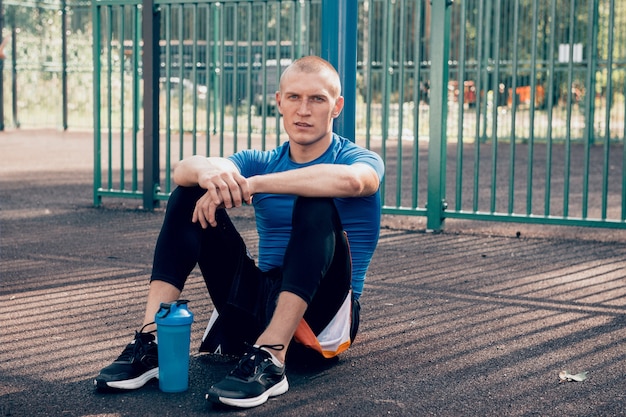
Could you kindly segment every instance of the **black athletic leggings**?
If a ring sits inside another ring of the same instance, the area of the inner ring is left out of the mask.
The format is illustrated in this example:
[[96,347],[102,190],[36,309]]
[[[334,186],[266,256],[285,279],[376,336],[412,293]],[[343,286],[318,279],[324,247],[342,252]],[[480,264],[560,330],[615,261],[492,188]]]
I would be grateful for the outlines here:
[[207,191],[199,187],[177,187],[170,196],[163,225],[156,244],[151,280],[159,280],[167,282],[182,290],[187,278],[198,263],[214,306],[220,314],[229,314],[253,328],[252,333],[260,334],[269,322],[275,306],[276,298],[280,291],[293,292],[308,303],[305,319],[315,334],[319,334],[335,315],[348,293],[351,283],[351,262],[347,239],[343,231],[337,210],[331,198],[296,198],[292,218],[292,233],[286,250],[283,267],[264,272],[260,271],[249,254],[242,238],[223,209],[216,211],[217,226],[202,229],[199,223],[192,223],[191,218],[196,202]]

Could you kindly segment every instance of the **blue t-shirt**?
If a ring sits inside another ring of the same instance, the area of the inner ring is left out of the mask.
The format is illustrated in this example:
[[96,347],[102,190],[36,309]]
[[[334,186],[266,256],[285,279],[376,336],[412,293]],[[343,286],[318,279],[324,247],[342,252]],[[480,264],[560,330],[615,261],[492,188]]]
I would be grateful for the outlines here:
[[[289,158],[289,141],[272,151],[242,150],[229,157],[245,178],[253,176],[286,171],[318,164],[337,164],[350,165],[356,163],[365,163],[373,167],[381,181],[384,174],[384,165],[379,155],[333,133],[333,140],[328,149],[316,160],[303,164],[296,163]],[[352,259],[352,287],[354,295],[358,298],[362,292],[367,270],[377,244],[380,230],[381,207],[380,190],[369,197],[335,198],[335,204],[348,237]],[[283,265],[284,255],[291,231],[293,205],[296,197],[292,195],[268,194],[255,194],[253,198],[257,229],[259,236],[259,252],[258,267],[264,271]]]

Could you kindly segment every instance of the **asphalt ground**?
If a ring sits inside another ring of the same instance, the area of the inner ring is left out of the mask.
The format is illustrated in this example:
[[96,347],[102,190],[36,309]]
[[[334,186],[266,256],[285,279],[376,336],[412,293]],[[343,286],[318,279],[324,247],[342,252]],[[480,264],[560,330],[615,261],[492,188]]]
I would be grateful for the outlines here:
[[[0,132],[0,416],[299,416],[613,416],[625,414],[626,362],[626,239],[624,231],[450,221],[442,233],[426,233],[422,219],[385,216],[380,241],[369,272],[363,296],[361,329],[354,346],[332,363],[288,364],[289,392],[254,409],[242,410],[215,407],[205,402],[204,395],[208,387],[222,378],[236,363],[231,359],[195,353],[212,308],[199,273],[195,270],[183,294],[195,316],[192,334],[189,391],[177,394],[161,393],[156,381],[135,392],[105,394],[94,391],[93,377],[116,357],[140,324],[155,241],[163,218],[163,208],[148,212],[138,209],[136,201],[105,199],[103,207],[93,208],[91,134],[87,132],[15,131]],[[251,210],[231,210],[231,215],[254,253],[257,246]],[[572,373],[589,372],[583,382],[562,381],[558,374],[565,369]]]

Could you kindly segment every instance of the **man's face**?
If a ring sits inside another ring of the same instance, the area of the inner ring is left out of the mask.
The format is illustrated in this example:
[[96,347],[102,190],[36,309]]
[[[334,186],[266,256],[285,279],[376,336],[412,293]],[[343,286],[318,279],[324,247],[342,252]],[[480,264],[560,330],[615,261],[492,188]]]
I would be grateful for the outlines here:
[[324,139],[330,139],[332,130],[332,122],[339,114],[343,106],[343,97],[338,96],[338,92],[327,73],[309,73],[291,70],[282,77],[280,89],[276,96],[278,108],[283,117],[283,124],[291,142],[304,146],[316,144]]

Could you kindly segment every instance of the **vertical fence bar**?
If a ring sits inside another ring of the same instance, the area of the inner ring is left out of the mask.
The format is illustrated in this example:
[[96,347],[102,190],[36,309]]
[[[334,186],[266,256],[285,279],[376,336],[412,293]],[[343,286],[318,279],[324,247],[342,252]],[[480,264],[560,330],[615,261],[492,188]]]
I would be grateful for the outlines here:
[[[398,29],[398,38],[395,44],[400,46],[397,58],[398,66],[397,70],[398,84],[398,106],[396,127],[397,131],[397,158],[396,183],[396,206],[402,205],[403,153],[403,136],[402,132],[403,126],[403,119],[404,83],[404,19],[403,12],[398,13],[399,26]],[[396,6],[401,11],[406,10],[404,0],[396,0],[400,3]]]
[[93,45],[92,51],[93,57],[93,97],[94,106],[93,113],[94,135],[93,162],[93,204],[97,207],[101,205],[101,197],[98,191],[101,187],[102,183],[101,172],[101,115],[101,7],[97,1],[92,2]]
[[[246,55],[247,61],[246,81],[248,86],[247,93],[247,102],[249,107],[247,113],[247,148],[251,150],[252,144],[252,112],[253,94],[254,94],[252,86],[252,67],[253,63],[252,54],[252,48],[248,47]],[[246,21],[247,27],[246,34],[246,38],[249,45],[253,45],[252,28],[252,13],[253,9],[251,3],[246,3],[246,14],[247,18]]]
[[138,136],[140,128],[140,122],[139,118],[142,99],[140,95],[140,84],[142,76],[140,73],[140,44],[142,39],[141,28],[141,8],[136,5],[133,8],[133,21],[134,28],[132,44],[132,70],[133,96],[132,100],[133,104],[132,131],[132,188],[133,192],[138,192]]
[[[621,181],[622,185],[622,189],[621,196],[622,194],[621,209],[621,215],[620,219],[623,221],[626,220],[626,169],[622,168],[622,176]],[[622,149],[622,167],[626,167],[626,102],[624,108],[623,120],[624,120],[623,134]],[[626,83],[624,83],[623,95],[626,99]]]
[[481,113],[483,99],[485,99],[482,94],[484,87],[482,74],[484,66],[484,56],[487,54],[485,50],[483,29],[485,14],[483,1],[479,1],[478,12],[478,19],[476,43],[477,47],[477,59],[476,80],[475,117],[476,121],[474,147],[474,154],[473,203],[472,211],[478,211],[479,195],[480,158],[481,152],[481,124]]
[[[193,105],[192,114],[192,127],[191,131],[192,137],[192,148],[191,152],[195,155],[197,152],[197,122],[198,100],[198,95],[199,91],[197,71],[198,71],[198,29],[199,13],[198,4],[194,2],[191,6],[193,12],[192,27],[192,58],[191,79],[193,84],[192,95],[193,93],[192,100]],[[170,171],[167,171],[168,176]]]
[[159,190],[159,180],[160,176],[159,167],[159,82],[160,56],[159,44],[160,24],[160,11],[155,7],[154,0],[143,0],[142,21],[144,45],[143,55],[144,99],[143,111],[144,115],[144,154],[143,205],[144,209],[151,210],[159,206],[159,202],[155,197]]
[[216,43],[216,48],[219,43],[218,78],[217,76],[219,85],[218,89],[220,93],[219,102],[220,107],[219,116],[219,136],[220,156],[225,155],[225,138],[224,134],[225,126],[225,111],[224,113],[226,99],[226,77],[225,56],[226,52],[225,43],[226,14],[225,9],[225,4],[217,3],[215,19],[220,19],[215,22],[216,30],[219,35],[215,38],[220,40]]
[[294,54],[297,58],[303,55],[302,47],[303,43],[303,29],[307,26],[303,20],[303,11],[305,6],[303,2],[295,2],[294,21],[296,23],[293,27],[293,38],[295,42],[295,47]]
[[511,108],[511,131],[510,146],[509,169],[508,209],[508,215],[514,213],[515,195],[515,182],[516,178],[515,173],[516,149],[517,101],[516,97],[518,65],[519,61],[518,39],[520,32],[519,28],[520,0],[515,0],[514,4],[513,29],[513,36],[512,65],[511,72],[512,76],[511,89],[511,97],[512,101]]
[[211,151],[211,137],[212,133],[211,126],[211,112],[216,104],[213,100],[214,96],[210,93],[214,91],[213,78],[213,71],[211,67],[210,60],[212,56],[211,53],[211,44],[212,38],[210,28],[211,17],[212,13],[210,4],[206,4],[205,25],[206,31],[205,35],[206,39],[205,52],[205,76],[207,91],[206,97],[205,122],[206,126],[205,131],[206,131],[205,146],[205,154],[210,157]]
[[453,1],[447,0],[433,0],[431,11],[431,86],[434,93],[431,98],[429,155],[428,170],[428,194],[427,217],[427,229],[435,231],[441,230],[444,221],[445,197],[443,193],[445,181],[445,164],[447,136],[447,101],[448,67],[450,39],[450,7]]
[[381,132],[383,136],[383,145],[386,150],[386,143],[389,135],[390,125],[390,116],[391,94],[393,78],[393,67],[391,64],[393,59],[392,48],[394,38],[393,33],[393,20],[395,0],[386,0],[383,16],[383,31],[385,35],[383,40],[384,48],[382,55],[384,60],[382,78],[382,89],[383,93],[382,104],[382,110],[381,115],[382,117]]
[[60,15],[61,21],[61,34],[62,38],[61,55],[62,64],[61,65],[61,78],[62,100],[62,129],[67,131],[68,125],[68,97],[67,62],[67,9],[66,0],[61,0],[61,7]]
[[595,142],[594,136],[595,132],[594,122],[595,118],[595,94],[596,60],[598,59],[597,48],[598,10],[598,0],[590,0],[589,3],[587,47],[587,67],[586,80],[585,117],[586,121],[585,128],[585,136],[584,140],[585,146],[585,150],[583,172],[583,185],[582,218],[586,219],[588,215],[589,181],[590,148]]
[[567,122],[566,130],[564,164],[563,211],[563,216],[567,217],[569,214],[569,199],[570,189],[571,167],[571,144],[572,140],[571,136],[572,124],[572,98],[573,76],[573,51],[575,32],[575,2],[570,2],[568,33],[568,58],[568,71],[567,114],[566,118]]
[[[620,219],[623,221],[626,220],[626,169],[622,168],[622,175],[621,181],[622,185],[621,200],[621,215]],[[626,168],[626,103],[624,103],[623,121],[622,138],[622,162],[621,166]],[[626,82],[624,82],[622,94],[626,102]],[[621,17],[626,18],[626,15]],[[624,72],[626,73],[626,68]]]
[[184,155],[184,151],[183,147],[184,143],[184,131],[185,131],[183,106],[185,101],[184,86],[185,75],[184,73],[185,67],[184,38],[185,18],[184,20],[185,4],[179,4],[176,8],[178,18],[177,21],[177,27],[178,59],[178,72],[177,76],[178,80],[178,85],[177,89],[178,93],[177,107],[178,111],[178,160],[182,159]]
[[489,101],[488,94],[490,86],[489,83],[490,78],[489,74],[491,65],[492,41],[493,30],[492,28],[493,2],[496,0],[484,0],[485,4],[485,9],[483,13],[483,23],[480,27],[485,29],[483,30],[484,42],[482,60],[482,72],[480,75],[482,86],[481,90],[483,95],[482,106],[476,106],[480,108],[482,132],[479,143],[487,142],[488,138],[488,113]]
[[[238,57],[239,53],[239,31],[238,4],[236,4],[232,7],[233,21],[232,25],[233,35],[233,62],[232,64],[233,68],[232,96],[233,107],[232,111],[233,125],[233,146],[232,153],[236,152],[238,149],[238,108],[239,88],[238,77],[239,79],[238,71],[239,61]],[[277,72],[280,72],[280,62],[277,62]]]
[[610,0],[608,16],[609,22],[607,30],[608,31],[607,66],[607,82],[605,96],[605,133],[603,149],[604,157],[602,175],[602,198],[601,219],[605,220],[607,216],[608,184],[609,180],[609,160],[611,136],[610,125],[610,116],[613,98],[613,59],[614,37],[615,15],[615,4],[614,0]]
[[[213,111],[213,128],[212,132],[215,136],[217,133],[217,114],[219,103],[219,69],[217,65],[219,62],[219,51],[218,47],[219,33],[219,3],[214,7],[208,6],[211,13],[207,16],[207,28],[213,28],[212,38],[212,42],[208,42],[207,48],[211,48],[207,52],[207,57],[210,56],[213,63],[213,67],[210,78],[211,82],[211,91],[213,91],[213,106],[211,110]],[[212,32],[208,30],[207,35]],[[210,117],[210,113],[206,115]],[[210,155],[208,151],[206,155]],[[212,47],[208,45],[213,44]]]
[[[165,142],[165,172],[171,172],[171,162],[172,148],[171,139],[172,131],[171,127],[172,111],[172,90],[171,86],[172,74],[172,5],[162,5],[161,14],[165,24],[165,81],[162,83],[165,90],[165,136],[167,139]],[[170,182],[165,182],[165,191],[169,193],[171,190]],[[159,44],[159,53],[161,48]],[[159,77],[160,75],[160,67],[159,69]],[[160,96],[158,100],[160,101]]]
[[460,24],[459,44],[459,64],[457,78],[457,88],[459,89],[458,100],[457,146],[456,159],[457,163],[456,167],[455,210],[460,210],[462,206],[463,165],[464,145],[464,91],[464,87],[466,67],[466,55],[467,41],[466,37],[467,25],[467,2],[462,0],[459,20]]
[[[281,49],[282,31],[282,20],[280,3],[277,3],[275,10],[275,22],[276,20],[275,37],[276,41],[275,46],[276,68],[275,74],[276,80],[276,85],[280,85],[279,84],[281,65],[282,53]],[[278,114],[275,114],[274,123],[275,131],[276,133],[275,138],[275,142],[274,146],[276,147],[280,146],[281,142],[281,132],[280,127],[281,123]]]
[[[261,86],[261,90],[262,98],[261,102],[262,108],[260,113],[262,117],[261,120],[261,129],[263,133],[263,137],[261,147],[262,151],[266,150],[266,144],[265,133],[267,129],[267,107],[266,103],[267,97],[267,83],[263,82]],[[262,30],[261,37],[263,41],[261,48],[261,63],[260,76],[262,80],[267,80],[267,68],[266,64],[267,50],[267,41],[268,32],[267,25],[263,25]],[[267,21],[268,15],[268,7],[267,3],[262,3],[262,17],[263,21]]]
[[492,45],[493,53],[494,69],[491,82],[492,90],[492,151],[491,188],[490,211],[495,213],[496,209],[497,186],[498,150],[499,139],[498,134],[498,114],[500,83],[499,79],[500,75],[500,57],[501,23],[501,2],[496,1],[494,15],[495,13],[494,34]]
[[113,34],[113,19],[114,17],[113,6],[109,5],[107,8],[106,35],[106,56],[107,90],[107,105],[106,103],[107,114],[107,189],[111,190],[114,189],[113,182],[113,172],[112,168],[113,162],[113,126],[112,103],[113,99],[112,74],[112,47],[111,49]]
[[412,198],[411,207],[414,209],[418,207],[419,199],[419,182],[420,178],[419,171],[419,135],[420,121],[421,85],[421,79],[422,75],[421,68],[421,59],[423,51],[421,34],[423,31],[422,24],[423,0],[417,0],[415,3],[415,20],[414,25],[417,34],[413,40],[414,44],[413,56],[414,68],[413,77],[414,81],[413,92],[414,111],[413,112],[413,152],[412,156],[413,162],[412,172],[414,178],[412,188]]
[[12,107],[13,125],[19,129],[20,125],[18,114],[18,91],[17,68],[17,36],[18,32],[15,21],[15,17],[13,14],[13,18],[11,30],[11,57],[12,91]]
[[119,110],[120,118],[119,133],[120,153],[119,157],[120,169],[120,176],[119,189],[123,191],[125,190],[125,122],[125,86],[124,61],[125,37],[126,39],[125,26],[126,5],[119,5],[118,24],[118,43],[119,47],[118,56],[118,66],[120,85]]
[[373,16],[375,6],[374,2],[367,2],[362,4],[368,8],[364,11],[367,13],[367,21],[364,26],[363,36],[365,37],[364,42],[367,48],[364,52],[364,56],[363,60],[365,65],[363,69],[363,73],[365,89],[365,97],[366,103],[365,118],[366,122],[365,143],[366,147],[370,149],[371,143],[372,107],[373,77],[373,71],[374,43],[370,40],[373,38],[372,34],[375,28]]
[[[288,25],[289,31],[287,35],[288,39],[291,39],[289,55],[291,57],[298,57],[301,56],[295,53],[298,48],[298,37],[296,29],[296,25]],[[297,9],[296,2],[290,4],[288,21],[297,22],[296,18],[297,14]],[[282,45],[281,47],[281,58],[282,56]]]
[[[554,61],[555,53],[557,12],[556,5],[556,0],[551,0],[550,11],[551,20],[549,42],[549,60],[548,65],[549,77],[548,90],[548,121],[552,120],[553,114],[554,80],[555,80],[554,67],[555,69]],[[546,161],[544,209],[544,215],[550,215],[551,189],[552,157],[553,146],[552,135],[552,124],[549,122],[547,132],[547,150]]]
[[528,141],[529,141],[527,162],[528,166],[527,172],[526,203],[526,215],[532,214],[533,194],[533,174],[534,168],[533,164],[534,154],[534,150],[535,104],[536,81],[537,39],[537,35],[538,15],[538,0],[533,0],[533,8],[531,28],[532,28],[531,53],[530,83],[529,124],[530,128]]
[[[382,92],[381,105],[381,134],[382,138],[381,147],[381,155],[384,161],[387,161],[387,143],[389,128],[389,115],[391,83],[391,78],[390,73],[391,69],[389,65],[391,59],[390,58],[392,38],[390,27],[390,10],[393,0],[383,0],[382,26],[383,38],[382,43],[384,46],[384,50],[381,54],[383,61],[381,68],[382,69],[381,78],[381,88]],[[382,181],[381,192],[382,200],[386,202],[386,181]]]

